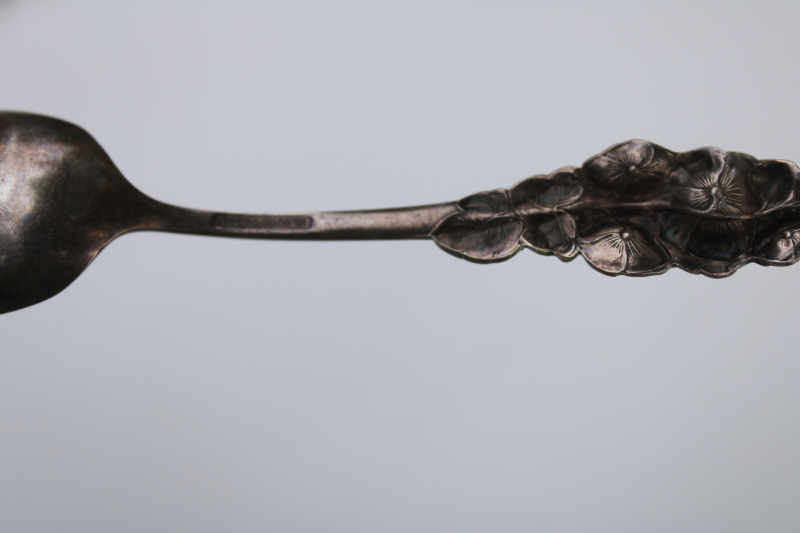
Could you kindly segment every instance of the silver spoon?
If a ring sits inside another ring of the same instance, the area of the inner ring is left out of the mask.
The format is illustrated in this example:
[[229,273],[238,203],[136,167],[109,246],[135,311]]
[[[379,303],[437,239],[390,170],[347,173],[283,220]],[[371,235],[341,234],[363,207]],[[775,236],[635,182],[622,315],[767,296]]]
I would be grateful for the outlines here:
[[146,230],[259,239],[335,240],[430,238],[453,255],[484,264],[508,259],[524,247],[569,261],[581,253],[592,266],[603,273],[641,276],[659,274],[673,266],[714,277],[725,277],[749,261],[767,265],[789,265],[800,259],[800,195],[797,166],[789,161],[757,160],[751,156],[710,147],[678,154],[646,141],[635,140],[613,146],[578,167],[566,167],[550,174],[531,177],[510,188],[479,193],[457,202],[396,209],[278,215],[227,214],[174,207],[151,199],[130,185],[97,142],[84,130],[62,120],[31,114],[0,111],[0,312],[8,312],[44,301],[68,287],[110,241],[126,232]]

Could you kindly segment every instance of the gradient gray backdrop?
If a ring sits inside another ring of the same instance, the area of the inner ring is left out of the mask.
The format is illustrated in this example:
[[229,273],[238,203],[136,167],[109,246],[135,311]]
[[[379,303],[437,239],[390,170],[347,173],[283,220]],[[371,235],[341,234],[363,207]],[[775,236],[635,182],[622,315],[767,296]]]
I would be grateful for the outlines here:
[[[747,267],[730,279],[712,280],[678,271],[647,279],[605,278],[579,259],[569,264],[526,251],[504,264],[480,266],[453,258],[429,242],[307,243],[246,241],[141,233],[115,241],[68,290],[43,304],[0,317],[0,532],[56,532],[794,532],[800,528],[800,268]],[[401,2],[0,0],[0,108],[54,114],[91,131],[134,185],[160,200],[193,207],[246,212],[285,212],[387,207],[453,200],[584,160],[614,143],[641,136],[677,151],[712,145],[768,158],[800,159],[800,6],[787,2]]]

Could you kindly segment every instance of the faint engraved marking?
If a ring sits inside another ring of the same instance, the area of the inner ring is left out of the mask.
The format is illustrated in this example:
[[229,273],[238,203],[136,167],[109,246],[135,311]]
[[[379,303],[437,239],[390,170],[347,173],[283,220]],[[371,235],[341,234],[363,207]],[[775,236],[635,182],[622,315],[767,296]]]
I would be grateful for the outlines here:
[[211,216],[211,226],[217,228],[251,230],[307,230],[311,228],[313,224],[313,220],[310,216],[300,215],[296,216],[290,215],[250,215],[228,214],[217,213]]

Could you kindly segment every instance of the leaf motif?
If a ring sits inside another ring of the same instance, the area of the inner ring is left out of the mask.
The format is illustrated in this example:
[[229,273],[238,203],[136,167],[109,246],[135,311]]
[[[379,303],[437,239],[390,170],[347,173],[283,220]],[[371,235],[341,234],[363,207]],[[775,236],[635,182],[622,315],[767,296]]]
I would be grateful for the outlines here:
[[645,141],[635,140],[616,145],[586,161],[581,168],[566,167],[547,175],[536,175],[508,188],[472,195],[458,202],[460,212],[443,219],[431,234],[440,246],[453,254],[478,262],[495,262],[511,257],[522,245],[542,254],[568,260],[581,253],[594,268],[611,275],[657,275],[672,266],[714,277],[725,277],[752,260],[764,264],[788,264],[800,261],[800,167],[786,160],[758,160],[749,155],[710,147],[679,154]]
[[543,212],[571,204],[580,197],[583,192],[583,186],[572,169],[554,172],[551,176],[535,176],[522,181],[515,185],[509,192],[510,199],[515,211],[521,215]]
[[480,218],[495,217],[503,214],[509,210],[510,206],[507,192],[504,188],[490,191],[478,193],[467,197],[457,203],[472,218]]
[[447,251],[456,255],[479,262],[492,262],[499,261],[509,258],[518,251],[520,237],[522,233],[522,223],[518,218],[512,217],[482,218],[471,217],[469,212],[452,215],[444,220],[434,231],[432,235],[436,243]]
[[555,213],[544,213],[529,215],[523,218],[525,227],[523,234],[523,238],[526,244],[539,253],[547,255],[555,254],[565,258],[575,257],[576,249],[574,241],[576,232],[575,221],[569,214],[559,212]]

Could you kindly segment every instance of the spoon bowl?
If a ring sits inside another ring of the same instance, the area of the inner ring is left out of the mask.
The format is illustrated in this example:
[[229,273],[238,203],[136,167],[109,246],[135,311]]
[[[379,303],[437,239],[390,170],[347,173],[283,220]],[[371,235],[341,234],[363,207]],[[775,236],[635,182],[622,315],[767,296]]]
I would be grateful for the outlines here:
[[97,255],[113,238],[136,227],[149,201],[125,179],[99,144],[81,128],[56,119],[21,113],[1,113],[0,118],[0,277],[0,312],[7,312],[40,302],[57,294],[78,277]]

